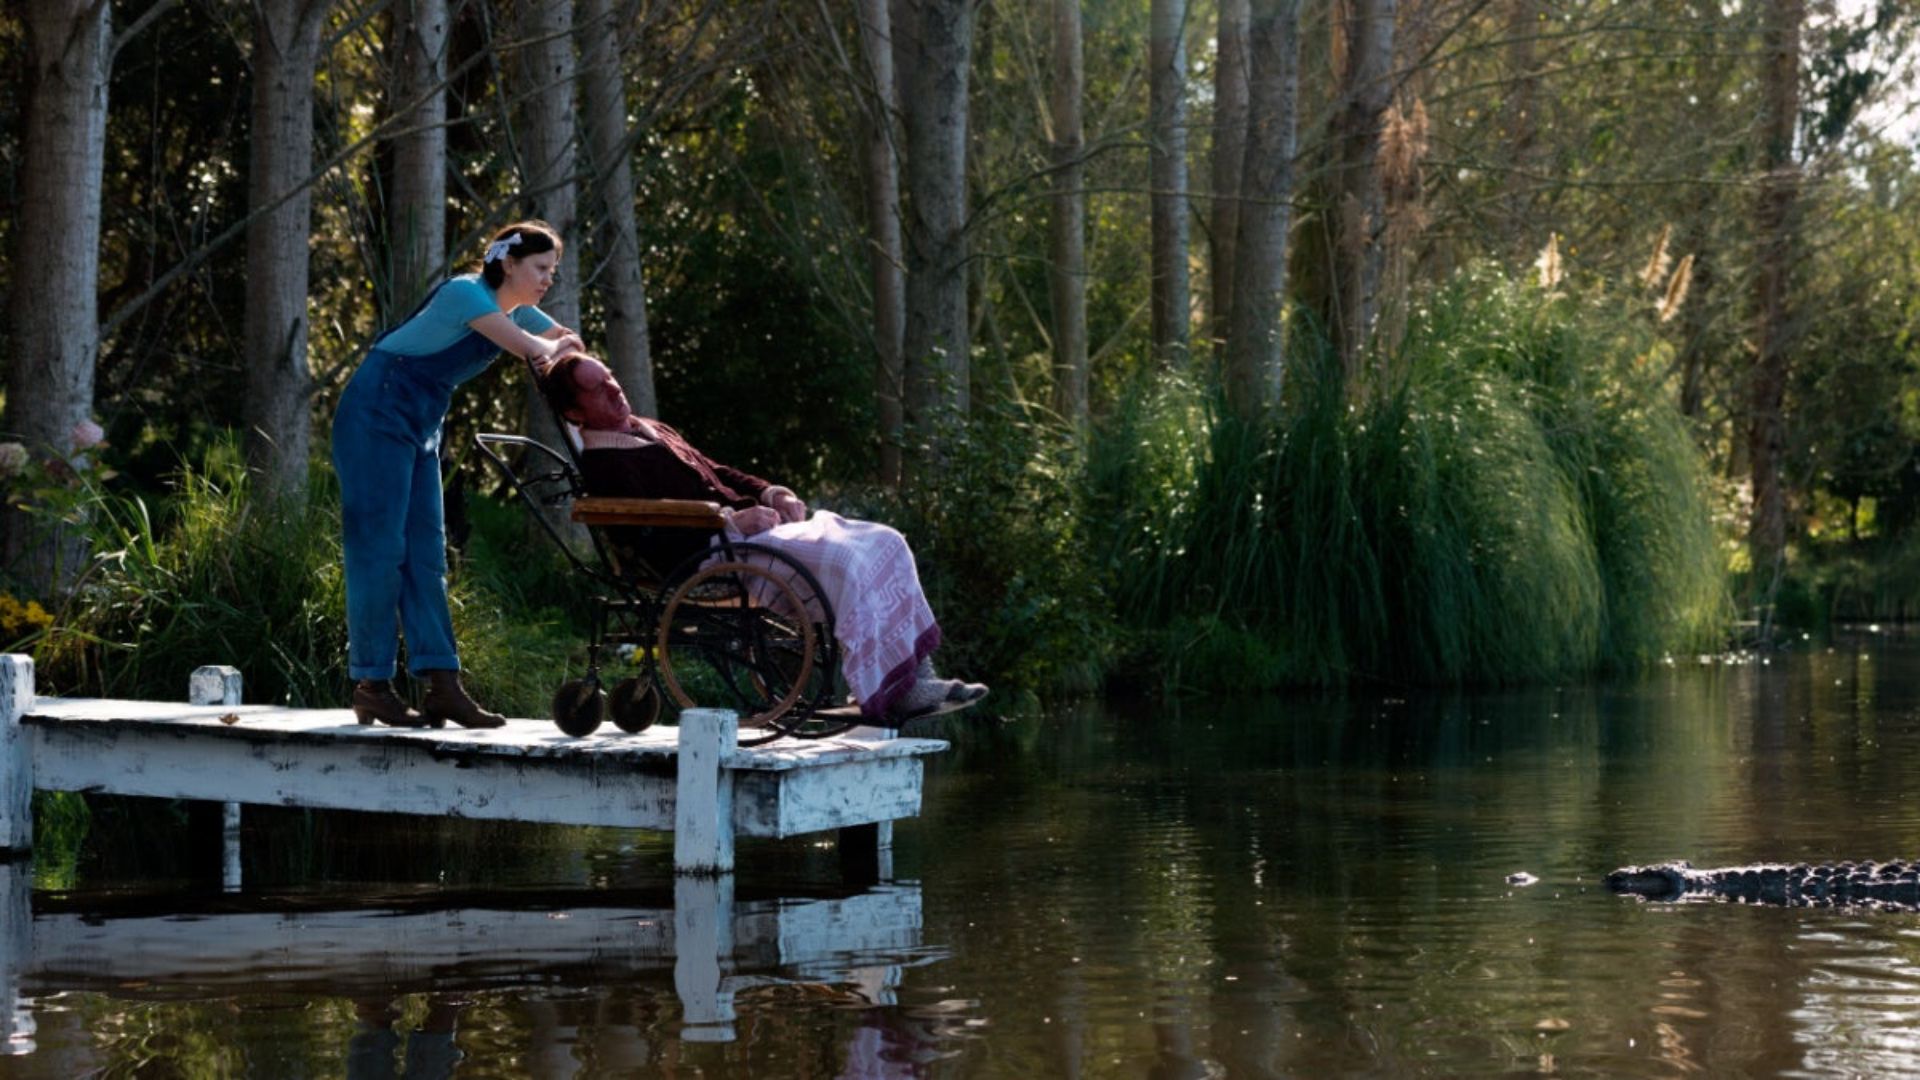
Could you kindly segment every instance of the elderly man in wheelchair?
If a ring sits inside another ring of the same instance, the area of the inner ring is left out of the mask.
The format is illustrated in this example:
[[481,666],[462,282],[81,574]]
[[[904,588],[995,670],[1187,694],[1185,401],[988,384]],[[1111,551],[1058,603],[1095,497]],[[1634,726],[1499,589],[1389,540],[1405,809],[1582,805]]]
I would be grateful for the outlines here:
[[[824,734],[860,723],[890,726],[979,701],[987,686],[937,676],[929,657],[941,640],[906,541],[893,528],[808,508],[791,490],[710,459],[668,425],[635,415],[611,370],[591,355],[573,352],[536,371],[541,390],[556,416],[577,428],[578,497],[573,516],[609,535],[616,562],[658,569],[661,611],[652,655],[668,691],[685,706],[699,694],[686,686],[684,654],[701,651],[709,678],[731,679],[746,708],[766,707],[755,719],[784,734]],[[813,688],[837,666],[852,703],[825,709]],[[816,715],[810,727],[779,713],[810,702]],[[713,623],[715,609],[734,609],[733,623]],[[672,528],[663,513],[689,515]],[[740,622],[737,608],[755,612]]]

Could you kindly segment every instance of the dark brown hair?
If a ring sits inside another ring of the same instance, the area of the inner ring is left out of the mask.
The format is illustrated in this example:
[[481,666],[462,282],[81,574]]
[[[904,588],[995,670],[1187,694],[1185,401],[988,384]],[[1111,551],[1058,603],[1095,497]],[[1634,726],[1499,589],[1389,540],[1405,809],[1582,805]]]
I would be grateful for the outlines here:
[[574,374],[582,360],[595,359],[587,353],[573,352],[555,361],[539,371],[538,382],[540,391],[556,415],[562,418],[578,408],[579,389]]
[[488,248],[517,234],[519,238],[501,258],[489,261],[484,258],[479,271],[488,287],[497,290],[503,284],[505,271],[505,257],[524,258],[549,251],[563,252],[564,245],[556,230],[546,222],[536,219],[527,219],[504,227],[495,233],[489,243]]

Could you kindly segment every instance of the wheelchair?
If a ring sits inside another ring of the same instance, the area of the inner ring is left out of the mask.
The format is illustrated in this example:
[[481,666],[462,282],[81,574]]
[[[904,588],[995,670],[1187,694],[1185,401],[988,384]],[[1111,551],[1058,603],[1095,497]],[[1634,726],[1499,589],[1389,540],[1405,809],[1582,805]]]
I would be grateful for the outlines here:
[[[597,497],[585,490],[576,458],[523,435],[480,433],[476,444],[576,571],[595,588],[584,675],[563,681],[553,697],[552,718],[563,732],[576,737],[592,734],[607,718],[622,731],[637,734],[657,722],[669,700],[676,708],[729,707],[741,715],[740,747],[752,747],[784,737],[819,738],[841,734],[862,722],[840,679],[840,652],[831,605],[811,571],[774,548],[727,538],[719,504],[703,501]],[[545,511],[568,506],[571,520],[587,527],[592,557],[575,550]],[[607,688],[601,662],[617,656],[638,667]],[[693,552],[659,566],[647,551],[664,547]]]

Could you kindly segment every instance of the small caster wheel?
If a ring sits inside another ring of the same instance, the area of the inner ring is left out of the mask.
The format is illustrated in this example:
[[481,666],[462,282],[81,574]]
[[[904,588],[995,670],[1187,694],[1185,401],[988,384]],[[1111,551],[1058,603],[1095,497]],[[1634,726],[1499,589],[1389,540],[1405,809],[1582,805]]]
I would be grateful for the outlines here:
[[562,684],[553,699],[553,717],[560,729],[569,736],[583,737],[592,733],[601,725],[606,711],[607,695],[600,687],[598,678],[570,680]]
[[647,729],[658,720],[662,706],[661,698],[650,680],[629,677],[615,686],[609,702],[609,710],[612,721],[621,730],[630,734],[637,734]]

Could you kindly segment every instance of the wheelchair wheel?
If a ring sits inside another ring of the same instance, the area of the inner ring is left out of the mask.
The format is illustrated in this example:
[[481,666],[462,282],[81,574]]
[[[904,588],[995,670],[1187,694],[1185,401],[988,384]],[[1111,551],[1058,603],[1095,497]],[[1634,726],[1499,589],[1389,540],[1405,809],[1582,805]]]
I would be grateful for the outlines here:
[[804,610],[797,592],[779,576],[762,567],[744,562],[722,562],[698,570],[675,589],[663,612],[658,639],[659,672],[668,693],[682,709],[699,706],[732,707],[742,714],[741,727],[762,726],[797,705],[808,683],[814,660],[816,631],[812,621],[785,617],[775,612]]
[[606,711],[607,697],[596,676],[581,679],[570,680],[562,684],[553,698],[553,717],[560,729],[569,736],[582,737],[593,733],[601,724]]
[[849,730],[859,718],[836,706],[845,696],[839,685],[839,645],[834,635],[832,609],[816,579],[805,567],[778,551],[743,541],[730,546],[724,562],[702,566],[698,556],[671,575],[657,640],[662,692],[680,708],[702,705],[732,708],[742,716],[737,746],[752,747],[786,736],[820,738]]
[[627,678],[617,684],[609,699],[608,710],[613,723],[621,730],[630,734],[637,734],[647,729],[658,720],[662,707],[661,696],[651,679]]

